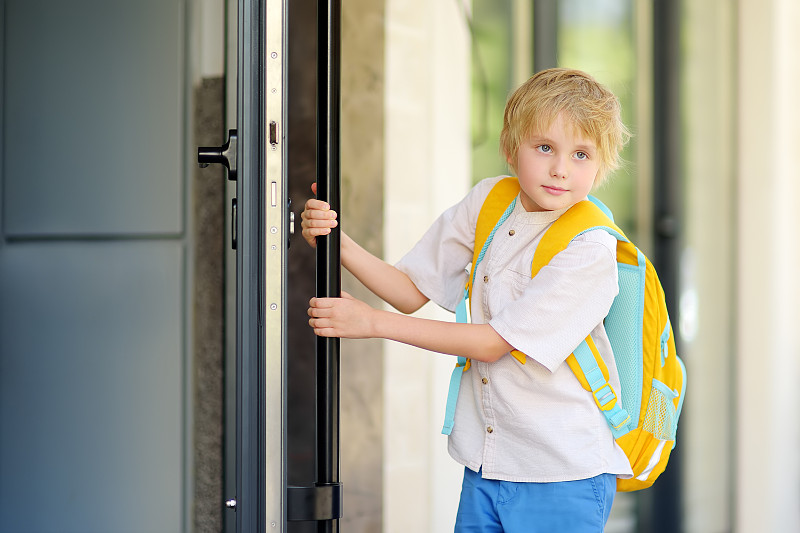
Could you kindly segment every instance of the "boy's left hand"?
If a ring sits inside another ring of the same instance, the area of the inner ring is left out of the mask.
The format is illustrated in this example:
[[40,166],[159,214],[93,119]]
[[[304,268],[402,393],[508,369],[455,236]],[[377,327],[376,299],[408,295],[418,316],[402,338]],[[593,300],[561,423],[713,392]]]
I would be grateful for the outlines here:
[[[337,217],[337,213],[331,210],[329,203],[311,197],[306,203],[301,215],[302,236],[312,248],[316,248],[316,237],[330,234],[332,229],[338,225]],[[313,194],[317,194],[317,184],[313,183],[311,187]]]
[[312,298],[308,309],[309,325],[313,328],[316,335],[324,337],[357,338],[369,338],[373,336],[373,317],[375,310],[367,304],[342,291],[342,298]]

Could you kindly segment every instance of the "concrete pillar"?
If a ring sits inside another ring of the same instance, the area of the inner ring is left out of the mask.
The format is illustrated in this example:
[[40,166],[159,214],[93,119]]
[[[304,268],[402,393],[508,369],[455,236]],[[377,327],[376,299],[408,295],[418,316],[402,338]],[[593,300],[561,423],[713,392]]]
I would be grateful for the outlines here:
[[797,335],[797,325],[800,321],[800,281],[797,276],[800,247],[797,231],[800,221],[797,199],[800,195],[800,172],[795,157],[800,140],[800,103],[796,96],[800,73],[797,51],[800,47],[800,5],[794,0],[742,0],[739,4],[739,42],[738,227],[737,379],[736,383],[737,425],[735,531],[800,531],[800,455],[797,451],[800,444],[800,346]]
[[[386,5],[385,202],[384,246],[386,259],[393,263],[412,247],[436,216],[463,197],[469,186],[470,167],[469,106],[469,35],[464,7],[468,2],[428,2],[424,0],[389,0]],[[449,375],[455,363],[454,358],[427,352],[388,341],[385,346],[384,407],[384,532],[452,532],[463,470],[446,453],[446,438],[440,434]],[[419,313],[427,317],[453,321],[453,316],[430,304]]]

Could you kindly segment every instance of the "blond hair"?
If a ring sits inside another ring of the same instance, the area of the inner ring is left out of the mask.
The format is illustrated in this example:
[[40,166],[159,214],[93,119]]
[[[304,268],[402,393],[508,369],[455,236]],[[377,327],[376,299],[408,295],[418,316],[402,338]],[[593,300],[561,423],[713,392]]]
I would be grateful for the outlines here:
[[595,142],[601,165],[594,185],[599,185],[609,173],[621,165],[621,150],[630,138],[630,133],[621,120],[619,101],[613,93],[589,75],[579,70],[559,68],[540,71],[518,88],[510,97],[505,108],[503,128],[500,137],[500,149],[514,171],[519,145],[534,134],[547,131],[559,114],[564,113],[566,119],[582,136]]

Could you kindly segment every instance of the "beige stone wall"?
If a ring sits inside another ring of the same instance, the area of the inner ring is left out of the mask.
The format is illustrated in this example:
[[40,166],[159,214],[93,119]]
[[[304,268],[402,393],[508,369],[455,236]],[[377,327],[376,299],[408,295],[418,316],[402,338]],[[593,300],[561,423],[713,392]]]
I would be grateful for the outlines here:
[[[193,373],[193,459],[193,531],[198,533],[221,531],[223,515],[219,497],[223,492],[223,310],[224,197],[224,170],[219,164],[204,168],[194,167],[192,177],[193,240],[192,255],[194,276],[192,293]],[[221,146],[223,94],[224,78],[204,78],[194,90],[194,133],[193,144],[197,146]]]
[[[191,530],[196,533],[223,531],[225,515],[221,502],[224,480],[224,306],[224,256],[227,245],[225,227],[225,172],[222,166],[214,165],[204,168],[191,165],[191,244],[190,248],[192,280],[191,295],[192,358],[188,383],[192,384],[191,406],[192,410],[191,458],[188,463],[192,465]],[[225,83],[223,57],[224,47],[222,18],[224,7],[223,0],[202,0],[190,10],[190,68],[192,75],[192,128],[191,147],[223,145]]]
[[[342,228],[364,247],[380,257],[383,251],[383,179],[384,23],[384,4],[373,0],[354,0],[342,3],[342,127],[341,146]],[[376,340],[343,341],[341,363],[342,374],[341,457],[342,479],[344,490],[344,515],[341,521],[341,530],[356,533],[374,533],[382,530],[383,394],[383,372],[382,343]],[[343,272],[343,289],[377,306],[378,300],[350,276]]]
[[[373,253],[393,263],[412,246],[436,216],[463,196],[469,186],[470,166],[469,125],[469,43],[466,22],[459,3],[412,0],[382,2],[355,0],[343,4],[342,72],[342,228]],[[452,530],[462,471],[446,454],[446,438],[439,433],[453,359],[390,342],[372,341],[342,341],[342,480],[345,486],[342,531],[376,531],[419,532]],[[346,274],[342,280],[344,288],[374,305],[382,304]],[[419,314],[451,321],[449,314],[430,304]]]
[[[384,247],[386,259],[393,263],[410,249],[438,215],[463,197],[469,186],[471,171],[471,152],[469,130],[469,36],[462,3],[421,0],[388,0],[386,10],[386,61]],[[450,374],[455,362],[452,357],[435,354],[389,341],[385,345],[384,530],[391,533],[452,531],[463,471],[446,453],[446,437],[440,434]],[[419,314],[430,319],[453,320],[454,316],[429,303]]]

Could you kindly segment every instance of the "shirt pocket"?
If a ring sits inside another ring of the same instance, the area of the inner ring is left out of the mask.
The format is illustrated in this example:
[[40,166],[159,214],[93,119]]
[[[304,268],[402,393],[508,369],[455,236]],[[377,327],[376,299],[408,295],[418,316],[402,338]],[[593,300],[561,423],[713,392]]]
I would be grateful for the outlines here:
[[527,288],[531,280],[530,272],[522,273],[510,268],[507,268],[495,274],[496,281],[487,286],[489,306],[489,310],[492,316],[498,314],[505,306],[521,297]]
[[510,267],[505,270],[505,277],[507,278],[507,282],[513,295],[513,299],[518,299],[527,288],[531,281],[531,273],[530,268],[524,271],[520,272],[518,268]]

